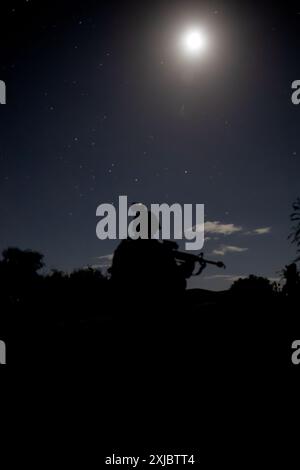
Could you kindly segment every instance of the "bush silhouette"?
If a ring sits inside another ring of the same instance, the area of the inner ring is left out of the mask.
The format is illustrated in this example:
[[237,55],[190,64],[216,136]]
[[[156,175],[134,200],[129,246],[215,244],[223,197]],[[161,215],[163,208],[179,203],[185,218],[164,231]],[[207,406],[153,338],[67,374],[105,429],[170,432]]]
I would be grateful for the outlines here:
[[248,276],[250,277],[244,278],[240,278],[234,282],[230,289],[231,292],[237,295],[243,295],[250,296],[254,295],[256,297],[263,298],[271,296],[274,292],[273,287],[269,279],[253,275]]
[[283,294],[287,296],[292,299],[293,298],[300,295],[300,273],[298,272],[296,263],[291,263],[293,264],[287,265],[283,271],[283,276],[285,280],[285,284],[283,288]]
[[19,274],[32,276],[36,275],[39,270],[44,266],[43,260],[44,256],[37,252],[29,250],[24,251],[17,248],[8,248],[2,252],[3,258],[1,262],[2,268],[6,269],[6,270],[19,275]]

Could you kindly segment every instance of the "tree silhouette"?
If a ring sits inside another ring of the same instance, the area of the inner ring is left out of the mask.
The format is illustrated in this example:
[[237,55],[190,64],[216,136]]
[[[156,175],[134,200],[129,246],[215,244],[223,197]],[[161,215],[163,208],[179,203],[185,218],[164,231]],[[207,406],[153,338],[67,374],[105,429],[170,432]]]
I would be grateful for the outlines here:
[[7,314],[8,306],[17,306],[20,308],[26,305],[31,307],[38,298],[37,294],[42,278],[37,272],[44,266],[43,259],[43,255],[37,252],[28,250],[21,250],[17,248],[10,247],[3,251],[3,257],[0,263],[0,277],[1,299]]
[[284,270],[283,271],[283,276],[286,282],[283,288],[283,293],[289,297],[292,298],[299,296],[300,292],[300,275],[297,269],[297,267],[296,263],[289,264],[291,265],[286,266]]
[[248,276],[250,277],[245,278],[241,278],[235,281],[232,285],[230,291],[237,295],[246,295],[246,296],[254,294],[256,296],[265,297],[270,296],[274,293],[272,284],[269,279],[253,275]]
[[299,254],[295,261],[296,262],[300,261],[300,198],[296,198],[298,199],[293,203],[293,212],[290,217],[291,221],[296,223],[292,228],[292,232],[289,236],[289,239],[291,239],[293,244],[294,243],[295,243],[297,247],[297,254]]
[[39,270],[44,266],[43,259],[43,255],[37,252],[29,250],[24,251],[17,248],[8,248],[2,252],[3,258],[1,263],[4,268],[14,273],[31,276],[36,275]]

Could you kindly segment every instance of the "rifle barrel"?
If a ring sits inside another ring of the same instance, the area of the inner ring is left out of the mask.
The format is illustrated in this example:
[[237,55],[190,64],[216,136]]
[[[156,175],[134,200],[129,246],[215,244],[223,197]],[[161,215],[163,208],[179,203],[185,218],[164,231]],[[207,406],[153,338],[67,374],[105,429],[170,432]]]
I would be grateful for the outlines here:
[[224,267],[224,263],[217,261],[208,260],[204,258],[200,255],[197,255],[180,251],[176,250],[175,251],[175,256],[178,261],[182,261],[198,263],[203,266],[203,265],[207,264],[214,265],[220,267]]

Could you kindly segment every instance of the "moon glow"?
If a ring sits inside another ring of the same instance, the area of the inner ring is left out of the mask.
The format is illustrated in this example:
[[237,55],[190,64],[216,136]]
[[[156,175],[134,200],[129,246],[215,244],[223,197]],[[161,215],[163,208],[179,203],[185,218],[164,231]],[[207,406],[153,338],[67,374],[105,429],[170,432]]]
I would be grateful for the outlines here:
[[207,48],[208,44],[208,39],[206,34],[202,30],[198,29],[190,29],[183,34],[182,39],[182,46],[184,51],[186,55],[195,56],[205,52]]

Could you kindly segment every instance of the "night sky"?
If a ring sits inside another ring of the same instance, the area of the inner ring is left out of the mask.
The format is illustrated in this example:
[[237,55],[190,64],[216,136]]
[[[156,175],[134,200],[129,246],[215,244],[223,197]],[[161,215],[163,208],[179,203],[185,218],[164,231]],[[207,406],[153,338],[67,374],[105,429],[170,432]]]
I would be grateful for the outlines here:
[[[33,249],[44,253],[48,268],[71,269],[89,265],[105,265],[118,242],[100,241],[96,238],[96,207],[103,202],[117,202],[119,195],[128,195],[128,201],[205,204],[206,236],[204,251],[207,257],[223,260],[228,267],[224,274],[211,267],[201,278],[195,278],[190,285],[219,289],[228,288],[233,278],[251,273],[278,279],[280,270],[295,257],[295,249],[287,239],[291,224],[289,220],[293,202],[300,193],[300,145],[299,141],[300,107],[291,103],[291,83],[300,77],[300,6],[285,1],[281,8],[273,2],[250,2],[152,1],[145,2],[55,1],[21,0],[1,3],[0,56],[0,79],[6,82],[8,103],[0,108],[0,250],[10,246]],[[207,32],[210,43],[204,57],[188,58],[176,45],[180,34],[190,24],[200,24]]]

